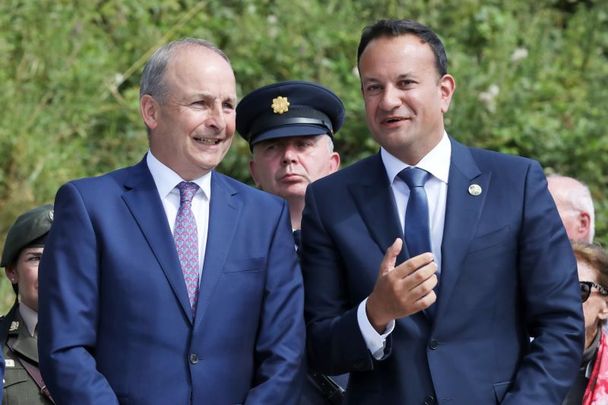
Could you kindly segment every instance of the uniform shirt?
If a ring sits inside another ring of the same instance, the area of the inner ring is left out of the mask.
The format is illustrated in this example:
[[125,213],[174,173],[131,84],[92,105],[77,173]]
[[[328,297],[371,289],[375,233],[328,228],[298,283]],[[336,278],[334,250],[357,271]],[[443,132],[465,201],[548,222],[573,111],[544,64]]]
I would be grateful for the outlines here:
[[[445,131],[442,138],[431,151],[420,160],[416,166],[425,170],[431,174],[424,187],[428,199],[431,248],[438,271],[438,277],[441,270],[441,247],[444,227],[447,196],[447,191],[451,154],[451,144]],[[402,230],[404,230],[406,209],[410,191],[406,183],[397,176],[399,172],[410,166],[389,153],[381,147],[381,157],[390,183]],[[360,303],[357,312],[358,324],[369,351],[377,359],[381,359],[384,355],[384,350],[386,343],[386,337],[393,331],[395,324],[394,320],[388,324],[383,334],[379,334],[372,326],[366,314],[367,298]]]
[[35,335],[37,325],[38,321],[38,313],[24,304],[20,302],[19,307],[19,313],[22,319],[26,326],[28,332],[30,336],[34,337]]
[[[152,153],[148,151],[146,161],[155,183],[158,192],[172,233],[174,232],[175,222],[180,204],[180,192],[176,187],[180,182],[185,181],[178,174],[155,158]],[[191,208],[197,224],[199,251],[199,284],[205,255],[205,250],[208,232],[209,214],[209,205],[211,194],[211,171],[203,176],[193,180],[199,187],[193,198]]]

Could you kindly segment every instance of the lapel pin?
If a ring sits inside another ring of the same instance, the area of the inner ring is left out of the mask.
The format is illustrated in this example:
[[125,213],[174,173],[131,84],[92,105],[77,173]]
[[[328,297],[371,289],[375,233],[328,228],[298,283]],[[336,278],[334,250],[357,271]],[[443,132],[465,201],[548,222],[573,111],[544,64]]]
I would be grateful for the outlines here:
[[473,196],[479,196],[482,192],[482,187],[477,184],[471,184],[468,189],[468,193]]

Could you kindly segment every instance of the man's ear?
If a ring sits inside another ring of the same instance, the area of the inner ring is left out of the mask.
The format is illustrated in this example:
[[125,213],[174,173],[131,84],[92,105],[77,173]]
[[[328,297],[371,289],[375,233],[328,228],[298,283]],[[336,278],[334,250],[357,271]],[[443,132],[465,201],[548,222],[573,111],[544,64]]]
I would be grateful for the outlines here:
[[141,97],[140,102],[140,113],[145,123],[148,128],[152,129],[156,128],[158,124],[160,105],[151,95],[146,94]]
[[339,169],[341,161],[339,153],[333,151],[330,157],[329,166],[330,170],[329,174],[333,173]]
[[255,162],[252,158],[249,162],[249,171],[252,178],[254,182],[257,187],[260,187],[259,183],[256,178],[256,171]]
[[456,86],[455,80],[450,74],[445,74],[440,78],[439,83],[439,88],[441,100],[441,110],[444,114],[448,111],[450,106],[452,97],[454,93]]
[[578,219],[577,232],[581,239],[587,240],[588,236],[590,235],[591,229],[591,218],[588,212],[584,211],[580,211],[578,215]]

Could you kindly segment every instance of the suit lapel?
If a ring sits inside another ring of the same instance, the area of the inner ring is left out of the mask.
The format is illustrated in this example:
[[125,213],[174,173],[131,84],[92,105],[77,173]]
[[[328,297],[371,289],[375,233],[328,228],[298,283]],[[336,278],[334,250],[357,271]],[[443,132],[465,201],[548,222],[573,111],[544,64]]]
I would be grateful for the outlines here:
[[[456,283],[460,274],[460,270],[469,245],[476,230],[490,184],[491,173],[482,173],[477,166],[471,155],[469,149],[451,139],[452,147],[452,153],[448,184],[444,230],[442,244],[442,263],[438,309],[438,317],[446,308]],[[469,192],[469,187],[474,184],[480,186],[482,192],[478,195]]]
[[36,364],[39,362],[37,346],[37,339],[30,335],[24,320],[22,319],[20,314],[17,314],[16,320],[19,324],[18,329],[18,333],[17,337],[12,344],[11,349],[20,354],[26,358],[30,360]]
[[192,322],[193,318],[185,284],[171,231],[155,184],[144,159],[137,165],[131,168],[130,175],[125,182],[126,191],[122,197],[146,239],[186,316]]
[[[400,222],[397,217],[397,213],[392,192],[381,157],[377,154],[369,159],[365,174],[363,178],[357,179],[357,182],[348,186],[362,218],[371,236],[384,254],[388,248],[393,243],[396,238],[403,238],[403,233],[400,227]],[[407,259],[404,246],[398,258],[397,263],[401,263]]]
[[221,174],[212,171],[211,188],[211,196],[209,212],[208,232],[202,276],[196,318],[195,329],[201,324],[209,305],[210,299],[222,273],[225,261],[232,246],[232,242],[239,222],[242,202],[237,196],[238,192],[229,185]]

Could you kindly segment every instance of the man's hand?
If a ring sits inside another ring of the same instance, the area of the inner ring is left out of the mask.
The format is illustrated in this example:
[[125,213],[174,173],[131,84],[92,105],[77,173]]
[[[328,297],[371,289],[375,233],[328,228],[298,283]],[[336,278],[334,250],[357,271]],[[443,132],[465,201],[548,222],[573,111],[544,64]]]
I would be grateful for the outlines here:
[[433,289],[437,284],[438,280],[436,275],[437,267],[433,260],[432,252],[424,253],[414,257],[395,267],[396,259],[402,248],[404,242],[400,239],[396,239],[394,243],[388,248],[381,263],[377,280],[374,288],[367,301],[366,310],[369,321],[378,333],[382,334],[390,321],[416,313],[427,308],[436,302],[436,296]]

